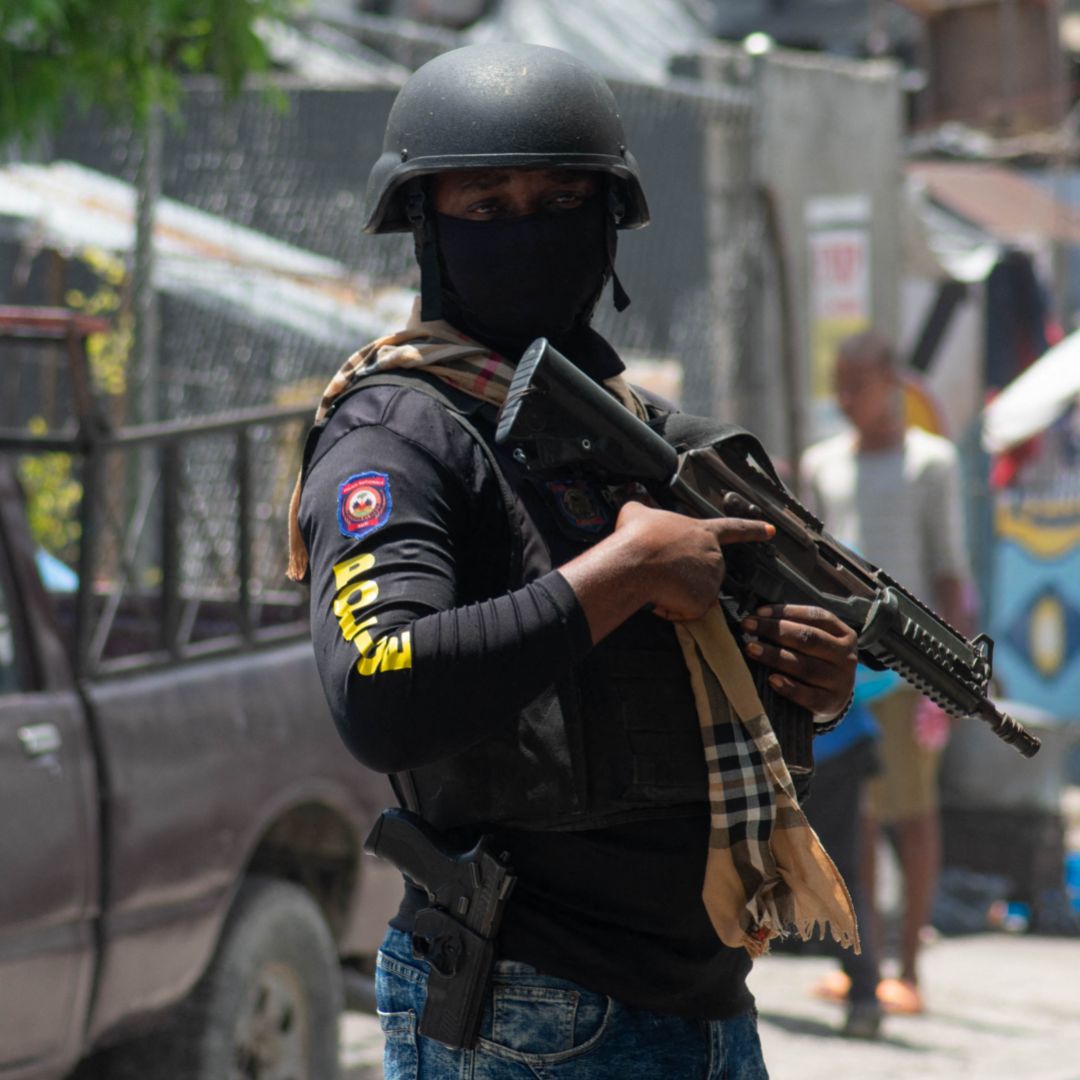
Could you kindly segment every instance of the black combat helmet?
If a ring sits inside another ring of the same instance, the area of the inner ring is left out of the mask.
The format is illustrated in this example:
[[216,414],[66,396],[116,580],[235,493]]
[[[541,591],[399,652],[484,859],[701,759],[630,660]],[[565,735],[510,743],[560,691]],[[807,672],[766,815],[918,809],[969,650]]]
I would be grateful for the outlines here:
[[410,180],[446,170],[501,167],[566,167],[604,172],[614,177],[612,211],[618,228],[636,228],[648,224],[649,214],[636,161],[626,147],[622,124],[614,97],[604,80],[584,63],[562,50],[519,43],[492,43],[465,47],[441,55],[419,68],[399,91],[388,120],[382,154],[371,171],[367,187],[367,233],[407,232],[417,223],[415,212],[411,217],[404,192]]

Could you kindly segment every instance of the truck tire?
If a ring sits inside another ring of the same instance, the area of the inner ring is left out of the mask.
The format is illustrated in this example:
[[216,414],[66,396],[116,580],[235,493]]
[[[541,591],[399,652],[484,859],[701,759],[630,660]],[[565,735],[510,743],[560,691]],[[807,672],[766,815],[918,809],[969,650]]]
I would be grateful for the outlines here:
[[217,1080],[336,1080],[339,1074],[339,1023],[343,1000],[342,981],[335,944],[320,908],[305,890],[290,883],[268,878],[250,878],[244,883],[228,916],[212,962],[197,985],[164,1028],[135,1043],[114,1047],[99,1065],[97,1075],[106,1080]]

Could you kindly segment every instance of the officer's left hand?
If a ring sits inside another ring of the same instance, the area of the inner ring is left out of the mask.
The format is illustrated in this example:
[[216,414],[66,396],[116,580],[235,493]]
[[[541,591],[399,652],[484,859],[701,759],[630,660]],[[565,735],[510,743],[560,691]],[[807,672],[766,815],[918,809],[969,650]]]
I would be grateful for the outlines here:
[[768,680],[779,694],[810,710],[821,721],[835,717],[848,703],[853,689],[857,662],[856,633],[836,616],[820,607],[790,604],[776,604],[759,608],[755,615],[744,620],[741,627],[755,639],[747,645],[747,654],[775,671]]

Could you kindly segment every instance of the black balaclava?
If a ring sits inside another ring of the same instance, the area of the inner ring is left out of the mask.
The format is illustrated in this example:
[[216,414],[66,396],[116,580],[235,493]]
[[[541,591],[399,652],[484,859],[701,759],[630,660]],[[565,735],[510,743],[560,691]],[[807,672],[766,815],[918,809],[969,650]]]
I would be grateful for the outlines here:
[[[536,337],[544,336],[594,378],[603,379],[624,369],[616,353],[588,324],[611,270],[615,251],[615,230],[607,192],[602,189],[573,210],[549,212],[492,221],[473,221],[435,213],[426,225],[421,254],[425,309],[432,299],[431,270],[438,268],[440,314],[460,330],[515,362]],[[616,304],[621,309],[628,301],[620,286],[616,288]],[[431,246],[437,248],[437,265],[432,257]],[[435,313],[425,310],[426,319]]]

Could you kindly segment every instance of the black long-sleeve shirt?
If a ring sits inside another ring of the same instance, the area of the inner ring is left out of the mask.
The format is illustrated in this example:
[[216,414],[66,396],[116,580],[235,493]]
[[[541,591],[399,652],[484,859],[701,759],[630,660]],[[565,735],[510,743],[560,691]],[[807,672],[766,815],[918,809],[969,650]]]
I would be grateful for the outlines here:
[[[373,386],[352,396],[329,422],[304,485],[300,522],[310,554],[313,635],[325,689],[342,738],[361,762],[383,771],[400,771],[437,761],[479,742],[588,654],[592,644],[584,614],[566,579],[555,569],[508,593],[504,589],[512,533],[496,476],[483,450],[449,413],[424,393],[393,386]],[[744,952],[721,945],[700,902],[709,827],[705,810],[686,817],[574,832],[499,830],[495,841],[509,853],[519,880],[500,935],[499,952],[633,1005],[683,1015],[722,1017],[747,1009],[753,1001],[744,983],[750,964]],[[408,893],[395,924],[407,930],[421,897]],[[643,614],[649,633],[671,635],[671,627]]]

